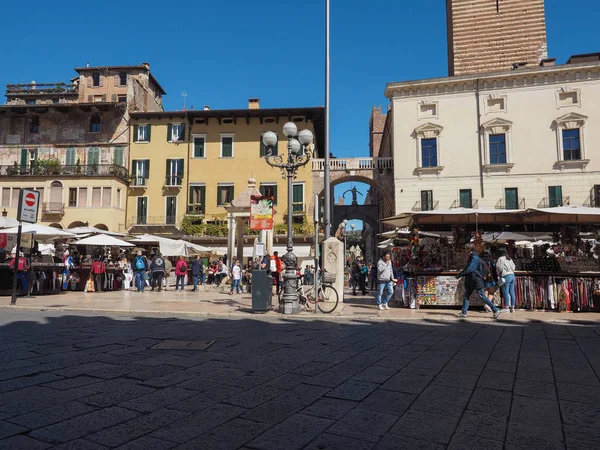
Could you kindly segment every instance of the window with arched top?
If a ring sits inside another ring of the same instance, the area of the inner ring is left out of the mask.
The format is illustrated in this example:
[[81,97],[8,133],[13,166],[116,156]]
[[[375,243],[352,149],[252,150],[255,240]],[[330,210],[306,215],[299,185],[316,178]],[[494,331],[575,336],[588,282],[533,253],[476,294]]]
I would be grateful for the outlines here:
[[89,131],[92,133],[100,133],[101,131],[101,117],[99,113],[93,113],[90,119],[90,126]]
[[36,115],[31,118],[30,123],[30,130],[29,130],[31,134],[38,134],[40,130],[40,120],[39,116]]

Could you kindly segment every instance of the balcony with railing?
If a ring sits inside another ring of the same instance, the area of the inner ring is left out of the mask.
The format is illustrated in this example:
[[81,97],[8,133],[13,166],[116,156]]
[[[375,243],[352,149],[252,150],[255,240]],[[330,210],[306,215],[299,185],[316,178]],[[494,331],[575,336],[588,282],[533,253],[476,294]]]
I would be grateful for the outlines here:
[[96,177],[116,177],[128,182],[128,173],[126,168],[115,164],[68,165],[52,164],[45,163],[44,160],[39,160],[27,166],[22,166],[17,164],[0,166],[0,177],[76,177],[83,177],[87,176]]
[[167,226],[175,226],[179,222],[181,218],[177,216],[170,216],[133,216],[128,218],[127,223],[128,228],[136,226],[154,227]]
[[54,83],[45,83],[9,84],[6,87],[6,95],[11,97],[15,96],[30,95],[40,95],[47,94],[62,95],[67,94],[74,95],[78,95],[77,85],[73,84],[68,84],[64,82],[58,82]]
[[130,184],[130,187],[146,187],[147,185],[147,179],[146,177],[138,176],[132,176]]
[[543,198],[538,205],[539,208],[550,208],[570,205],[570,198],[568,195],[567,197],[557,198],[553,198],[549,199],[546,197]]
[[199,204],[188,204],[187,207],[187,214],[190,215],[200,215],[205,214],[205,209],[203,205]]
[[167,175],[165,178],[165,186],[168,187],[181,187],[182,185],[182,176],[180,175]]
[[[381,157],[379,158],[331,158],[329,161],[329,167],[331,171],[363,170],[378,170],[381,172],[386,169],[392,172],[393,168],[393,158],[389,157]],[[325,167],[325,160],[321,158],[312,160],[312,171],[323,171]]]
[[450,207],[450,209],[464,208],[473,209],[477,209],[478,207],[478,199],[477,199],[473,201],[469,204],[464,201],[462,202],[458,199],[454,201]]
[[428,211],[437,210],[439,206],[439,201],[434,201],[436,202],[422,204],[422,202],[418,201],[413,205],[412,211],[418,211],[416,212],[424,211]]
[[496,203],[495,208],[496,209],[508,210],[525,209],[525,199],[523,198],[519,199],[515,202],[507,202],[506,199],[501,199]]
[[63,215],[64,213],[64,207],[65,207],[64,203],[60,202],[46,202],[42,203],[42,214],[49,215]]

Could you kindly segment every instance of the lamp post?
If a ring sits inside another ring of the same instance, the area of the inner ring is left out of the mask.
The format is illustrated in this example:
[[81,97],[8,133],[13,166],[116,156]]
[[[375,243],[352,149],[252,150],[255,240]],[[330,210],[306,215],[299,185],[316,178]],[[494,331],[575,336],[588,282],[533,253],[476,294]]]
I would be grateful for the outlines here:
[[344,220],[344,221],[340,223],[339,227],[340,231],[341,236],[342,234],[344,245],[344,264],[346,264],[347,256],[348,258],[347,251],[346,231],[346,227],[348,223],[347,219]]
[[[283,131],[288,140],[287,148],[288,152],[287,156],[273,154],[273,149],[277,142],[277,135],[270,131],[263,134],[263,140],[266,150],[265,160],[269,165],[281,169],[283,180],[287,178],[288,190],[288,208],[287,219],[288,225],[287,252],[282,258],[285,268],[283,278],[284,286],[283,302],[280,306],[280,311],[284,314],[298,314],[301,308],[298,300],[296,267],[297,258],[293,251],[293,230],[292,226],[293,206],[293,181],[296,177],[298,168],[307,165],[313,153],[309,148],[313,141],[313,133],[306,128],[298,133],[296,123],[288,122],[283,127]],[[304,145],[304,152],[300,151]]]

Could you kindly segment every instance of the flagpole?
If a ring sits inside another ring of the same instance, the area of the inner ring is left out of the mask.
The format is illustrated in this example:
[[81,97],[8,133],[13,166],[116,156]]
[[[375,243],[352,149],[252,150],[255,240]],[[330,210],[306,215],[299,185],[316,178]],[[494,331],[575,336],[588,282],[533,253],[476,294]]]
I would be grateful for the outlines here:
[[330,174],[330,85],[330,0],[326,0],[326,31],[325,84],[325,137],[324,160],[324,229],[325,239],[331,238],[331,197]]

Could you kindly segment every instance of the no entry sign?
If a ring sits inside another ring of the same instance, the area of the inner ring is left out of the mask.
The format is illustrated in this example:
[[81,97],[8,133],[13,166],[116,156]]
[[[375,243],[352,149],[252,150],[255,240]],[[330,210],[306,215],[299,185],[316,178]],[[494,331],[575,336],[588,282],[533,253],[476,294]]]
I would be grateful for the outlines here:
[[18,209],[17,220],[24,222],[31,223],[36,223],[38,214],[40,192],[35,190],[21,189],[19,199],[19,205]]

